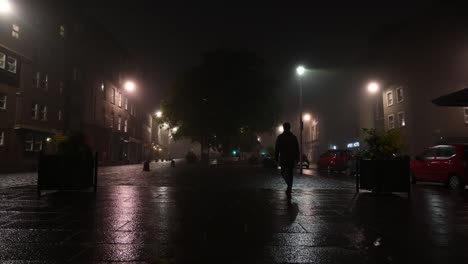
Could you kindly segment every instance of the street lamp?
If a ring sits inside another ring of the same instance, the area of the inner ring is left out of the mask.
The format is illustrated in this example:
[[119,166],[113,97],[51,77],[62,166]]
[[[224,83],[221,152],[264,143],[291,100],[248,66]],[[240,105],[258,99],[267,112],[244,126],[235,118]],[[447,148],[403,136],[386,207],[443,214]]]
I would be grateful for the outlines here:
[[9,1],[7,0],[0,0],[0,13],[9,13],[11,10],[11,5]]
[[368,93],[372,95],[376,98],[372,98],[374,101],[374,112],[373,110],[374,118],[374,129],[377,129],[378,121],[380,115],[379,110],[379,106],[378,102],[379,98],[378,99],[377,93],[380,89],[380,87],[379,83],[373,81],[369,83],[368,82],[367,89]]
[[300,93],[299,94],[299,108],[300,128],[300,173],[302,176],[303,172],[302,163],[303,157],[302,159],[303,153],[303,116],[302,93],[302,77],[305,73],[307,69],[303,66],[301,65],[296,68],[296,72],[298,76]]
[[301,66],[298,66],[296,69],[297,74],[300,76],[302,76],[305,72],[306,68],[305,70],[305,67]]
[[161,118],[163,114],[162,111],[157,111],[155,114],[157,118]]
[[280,125],[280,127],[279,125],[277,129],[279,133],[283,133],[284,131],[284,129],[282,125]]
[[134,82],[132,81],[127,81],[124,85],[125,90],[128,92],[132,92],[134,91],[136,86]]
[[368,92],[372,94],[375,94],[379,89],[379,84],[376,82],[370,82],[367,87]]
[[304,114],[303,117],[303,121],[308,122],[311,120],[311,115],[307,113],[308,114]]

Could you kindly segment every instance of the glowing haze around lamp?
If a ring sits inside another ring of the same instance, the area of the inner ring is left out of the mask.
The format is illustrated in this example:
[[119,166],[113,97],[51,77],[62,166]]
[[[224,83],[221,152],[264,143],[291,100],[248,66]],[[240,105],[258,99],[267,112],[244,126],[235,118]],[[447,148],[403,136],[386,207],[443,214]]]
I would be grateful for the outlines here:
[[133,92],[134,91],[136,86],[134,82],[130,81],[127,81],[124,86],[125,90],[129,92]]

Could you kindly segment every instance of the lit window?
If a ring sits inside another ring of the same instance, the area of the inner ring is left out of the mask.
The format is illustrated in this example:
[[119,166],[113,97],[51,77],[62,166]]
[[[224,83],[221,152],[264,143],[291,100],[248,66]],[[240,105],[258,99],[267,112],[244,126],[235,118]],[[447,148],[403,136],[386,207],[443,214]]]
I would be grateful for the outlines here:
[[128,120],[125,120],[124,123],[124,132],[127,132],[128,124]]
[[114,104],[115,104],[115,89],[112,89],[111,99],[111,103]]
[[33,151],[34,149],[34,139],[32,135],[30,135],[26,137],[25,144],[25,151]]
[[60,25],[59,28],[59,34],[63,39],[65,36],[65,27],[64,25]]
[[40,72],[36,72],[35,76],[33,80],[35,87],[39,88],[40,86]]
[[395,127],[394,116],[395,115],[392,114],[388,115],[388,127],[389,129],[393,129]]
[[397,103],[403,102],[404,98],[403,87],[398,87],[396,90],[397,99]]
[[7,104],[7,95],[5,94],[0,94],[0,109],[5,110],[6,110]]
[[128,110],[128,97],[126,97],[125,100],[125,106],[124,104],[125,110]]
[[8,71],[12,73],[16,73],[17,69],[17,61],[16,59],[12,57],[8,57],[7,61],[8,67]]
[[0,146],[4,146],[5,142],[5,135],[4,131],[0,131]]
[[118,116],[117,129],[118,130],[120,131],[121,129],[121,122],[122,120],[120,116]]
[[44,90],[48,90],[48,75],[46,74],[44,75],[43,84],[43,88]]
[[17,38],[15,39],[19,39],[20,35],[20,27],[18,25],[14,24],[12,26],[12,37]]
[[122,96],[123,98],[122,93],[119,93],[119,97],[118,106],[121,107],[122,107]]
[[1,69],[5,69],[6,60],[6,56],[5,54],[0,52],[0,67]]
[[398,113],[398,121],[399,127],[404,127],[406,124],[405,117],[405,113],[402,111]]
[[389,106],[393,105],[393,93],[394,92],[390,91],[386,93],[387,101],[387,106]]
[[40,119],[44,121],[47,120],[47,106],[42,106],[41,108],[40,115]]
[[35,120],[39,119],[38,118],[39,106],[38,104],[34,104],[32,105],[31,118]]
[[110,128],[114,128],[113,127],[115,120],[115,116],[113,112],[111,114],[111,119]]
[[104,83],[101,83],[101,91],[104,92],[105,88],[105,87]]
[[62,94],[64,89],[64,82],[63,81],[59,81],[59,90],[60,94]]
[[42,151],[42,145],[43,147],[42,140],[43,139],[39,139],[35,138],[34,143],[34,151],[38,152]]
[[468,107],[464,107],[464,120],[465,124],[468,124]]
[[62,119],[62,110],[58,110],[58,120],[61,121]]

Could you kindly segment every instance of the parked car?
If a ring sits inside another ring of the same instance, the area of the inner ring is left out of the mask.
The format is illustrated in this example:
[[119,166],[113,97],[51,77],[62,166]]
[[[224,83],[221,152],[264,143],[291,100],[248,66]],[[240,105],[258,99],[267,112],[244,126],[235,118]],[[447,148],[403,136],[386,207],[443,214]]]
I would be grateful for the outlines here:
[[352,165],[354,164],[353,159],[353,155],[352,151],[348,150],[329,150],[322,154],[319,159],[317,165],[317,169],[320,171],[324,170],[331,171],[345,172],[345,173],[349,174],[348,171],[352,170],[354,166]]
[[[310,165],[309,161],[306,155],[302,155],[302,168],[309,169]],[[297,165],[297,167],[300,167],[300,160]]]
[[468,160],[468,145],[458,144],[449,144],[445,145],[438,145],[427,149],[420,155],[411,161],[411,178],[412,182],[421,181],[426,181],[444,183],[453,189],[460,188],[464,188],[466,183],[468,182],[468,168],[467,164]]

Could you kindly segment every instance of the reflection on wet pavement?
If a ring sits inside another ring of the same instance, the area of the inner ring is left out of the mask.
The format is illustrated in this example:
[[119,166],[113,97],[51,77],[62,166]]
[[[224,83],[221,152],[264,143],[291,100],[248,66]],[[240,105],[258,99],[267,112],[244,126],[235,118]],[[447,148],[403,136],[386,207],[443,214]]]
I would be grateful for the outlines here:
[[292,201],[288,201],[281,178],[272,171],[259,168],[240,168],[224,166],[213,169],[201,168],[194,166],[181,166],[145,173],[129,170],[124,173],[113,172],[101,179],[97,194],[87,192],[53,193],[37,198],[34,187],[17,187],[0,190],[0,259],[6,261],[35,261],[47,263],[97,263],[120,262],[147,263],[218,263],[464,263],[467,257],[465,248],[468,231],[468,208],[466,192],[452,192],[440,186],[415,185],[412,196],[386,195],[376,196],[366,193],[355,195],[351,179],[331,175],[297,177],[298,187],[294,189]]

